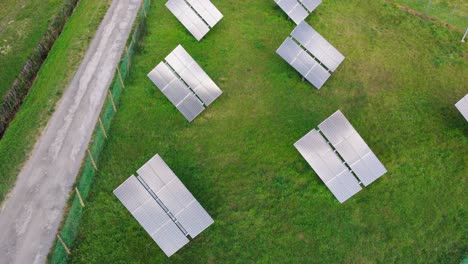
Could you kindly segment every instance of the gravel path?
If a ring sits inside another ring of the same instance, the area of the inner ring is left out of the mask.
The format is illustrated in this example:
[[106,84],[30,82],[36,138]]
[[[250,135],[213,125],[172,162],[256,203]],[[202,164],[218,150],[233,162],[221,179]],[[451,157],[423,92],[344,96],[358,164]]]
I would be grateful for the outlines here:
[[36,144],[31,156],[19,174],[16,184],[0,210],[0,263],[44,263],[55,238],[70,191],[75,181],[102,106],[106,98],[106,93],[110,84],[134,22],[141,0],[114,0],[103,20],[75,76],[57,106],[55,111],[41,137]]

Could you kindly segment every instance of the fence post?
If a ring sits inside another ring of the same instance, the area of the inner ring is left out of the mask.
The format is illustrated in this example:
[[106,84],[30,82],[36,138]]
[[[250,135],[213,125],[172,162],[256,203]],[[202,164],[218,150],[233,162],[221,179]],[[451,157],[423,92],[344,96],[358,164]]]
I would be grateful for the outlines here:
[[61,243],[68,255],[71,255],[71,251],[70,250],[60,236],[57,234],[57,237]]
[[120,70],[120,66],[118,66],[117,69],[119,77],[120,80],[123,88],[124,90],[125,88],[122,76]]
[[108,137],[104,126],[102,121],[101,117],[99,117],[99,121],[101,129],[105,138],[108,139]]
[[428,15],[429,11],[431,6],[432,0],[429,0],[428,3],[425,14]]
[[75,190],[79,199],[80,203],[82,206],[83,207],[85,207],[85,205],[83,200],[78,189],[77,188],[76,186],[75,189]]
[[88,154],[90,158],[92,164],[95,170],[97,171],[97,166],[91,153],[89,149],[87,149]]
[[465,42],[465,39],[468,33],[468,26],[462,38],[461,42]]
[[113,96],[110,90],[108,90],[108,93],[110,97],[112,106],[113,106],[114,112],[117,112],[117,110]]

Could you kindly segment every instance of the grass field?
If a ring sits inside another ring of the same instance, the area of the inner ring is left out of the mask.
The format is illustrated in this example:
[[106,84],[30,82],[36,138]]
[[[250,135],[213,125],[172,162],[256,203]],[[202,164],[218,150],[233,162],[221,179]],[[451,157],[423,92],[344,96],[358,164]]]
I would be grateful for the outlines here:
[[0,102],[3,102],[3,97],[22,68],[27,59],[45,32],[53,16],[59,9],[64,1],[62,0],[2,0],[0,3],[0,94]]
[[110,3],[110,0],[101,1],[81,0],[72,16],[66,25],[61,35],[54,45],[46,61],[42,67],[32,88],[15,118],[0,141],[0,201],[2,201],[14,183],[20,168],[27,158],[39,134],[47,122],[63,92],[77,69],[82,58]]
[[[468,26],[468,2],[465,0],[396,0],[394,1],[409,7],[421,13],[426,13],[427,9],[429,12],[427,14],[428,16],[436,18],[457,27],[461,30],[465,30]],[[429,11],[427,8],[429,7]]]
[[[274,52],[294,27],[273,1],[214,1],[225,17],[199,44],[163,5],[162,1],[154,1],[148,20],[148,33],[137,56],[102,158],[71,257],[72,263],[312,263],[372,263],[376,262],[421,263],[457,263],[466,255],[468,247],[466,232],[466,182],[468,154],[468,125],[453,105],[468,92],[466,80],[468,51],[466,44],[459,43],[459,33],[409,15],[383,0],[367,1],[325,1],[307,21],[347,57],[345,61],[320,92],[306,82]],[[169,260],[111,192],[156,153],[160,154],[215,220],[214,224]],[[293,143],[338,109],[342,110],[388,169],[388,173],[345,203],[339,204],[294,147]],[[147,73],[178,45],[182,44],[223,90],[224,94],[190,125],[146,77]]]

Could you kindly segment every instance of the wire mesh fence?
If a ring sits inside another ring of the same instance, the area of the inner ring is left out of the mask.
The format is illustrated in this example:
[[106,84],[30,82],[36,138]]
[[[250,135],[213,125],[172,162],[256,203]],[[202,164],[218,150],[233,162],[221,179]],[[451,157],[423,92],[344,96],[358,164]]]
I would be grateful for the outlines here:
[[436,19],[453,26],[461,30],[465,30],[468,26],[468,1],[464,0],[395,0],[394,2],[398,3],[414,10],[417,12]]
[[78,228],[81,217],[85,208],[86,201],[92,185],[93,180],[97,172],[99,163],[99,158],[108,137],[107,131],[109,131],[113,118],[116,114],[122,92],[125,88],[125,80],[129,73],[133,56],[138,45],[138,42],[145,30],[146,16],[148,12],[150,4],[150,0],[144,0],[141,8],[139,12],[131,35],[116,71],[113,82],[108,92],[107,99],[103,107],[93,136],[86,153],[86,156],[77,185],[72,196],[72,200],[70,208],[63,224],[57,235],[57,238],[54,249],[50,256],[50,263],[66,263],[69,254],[72,254],[70,247],[77,235]]

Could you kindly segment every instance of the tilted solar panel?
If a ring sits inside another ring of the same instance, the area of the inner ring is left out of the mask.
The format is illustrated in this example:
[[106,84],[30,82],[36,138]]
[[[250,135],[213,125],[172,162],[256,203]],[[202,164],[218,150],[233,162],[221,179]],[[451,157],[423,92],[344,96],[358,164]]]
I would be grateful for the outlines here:
[[467,121],[468,121],[468,94],[464,97],[455,105],[457,108]]
[[288,37],[279,48],[276,53],[281,56],[285,60],[300,73],[306,79],[318,89],[320,89],[328,79],[331,76],[330,73],[317,62],[304,50],[298,45],[295,41]]
[[318,126],[322,133],[327,137],[329,141],[335,148],[344,160],[351,168],[356,175],[366,187],[367,186],[387,172],[386,168],[382,164],[350,123],[342,113],[341,111],[337,111]]
[[208,0],[187,0],[187,3],[192,6],[195,10],[208,24],[212,29],[223,17],[222,13]]
[[314,129],[294,144],[296,148],[338,200],[342,203],[361,190],[359,183],[349,170],[318,131]]
[[195,237],[213,223],[214,221],[202,207],[185,186],[162,159],[159,155],[156,155],[138,170],[140,176],[156,194],[159,198],[193,239]]
[[275,0],[275,1],[282,10],[297,24],[304,20],[309,14],[305,8],[296,0]]
[[308,11],[310,13],[316,9],[322,2],[322,0],[299,0],[302,4]]
[[221,95],[222,91],[180,44],[165,58],[165,61],[158,64],[148,75],[151,80],[176,107],[184,116],[189,122],[193,121],[201,112]]
[[171,54],[166,57],[166,60],[168,63],[196,94],[207,107],[223,93],[219,88],[200,66],[196,62],[180,44]]
[[144,229],[153,239],[164,252],[168,256],[170,256],[189,242],[188,238],[184,235],[167,214],[142,185],[136,177],[132,175],[114,191],[114,193]]
[[205,23],[187,3],[183,0],[169,0],[166,4],[166,6],[176,17],[187,29],[199,42],[209,31],[211,29]]
[[343,61],[345,57],[314,29],[304,21],[303,21],[292,31],[291,36],[295,39],[311,53],[315,57],[331,71],[335,71],[337,68]]

